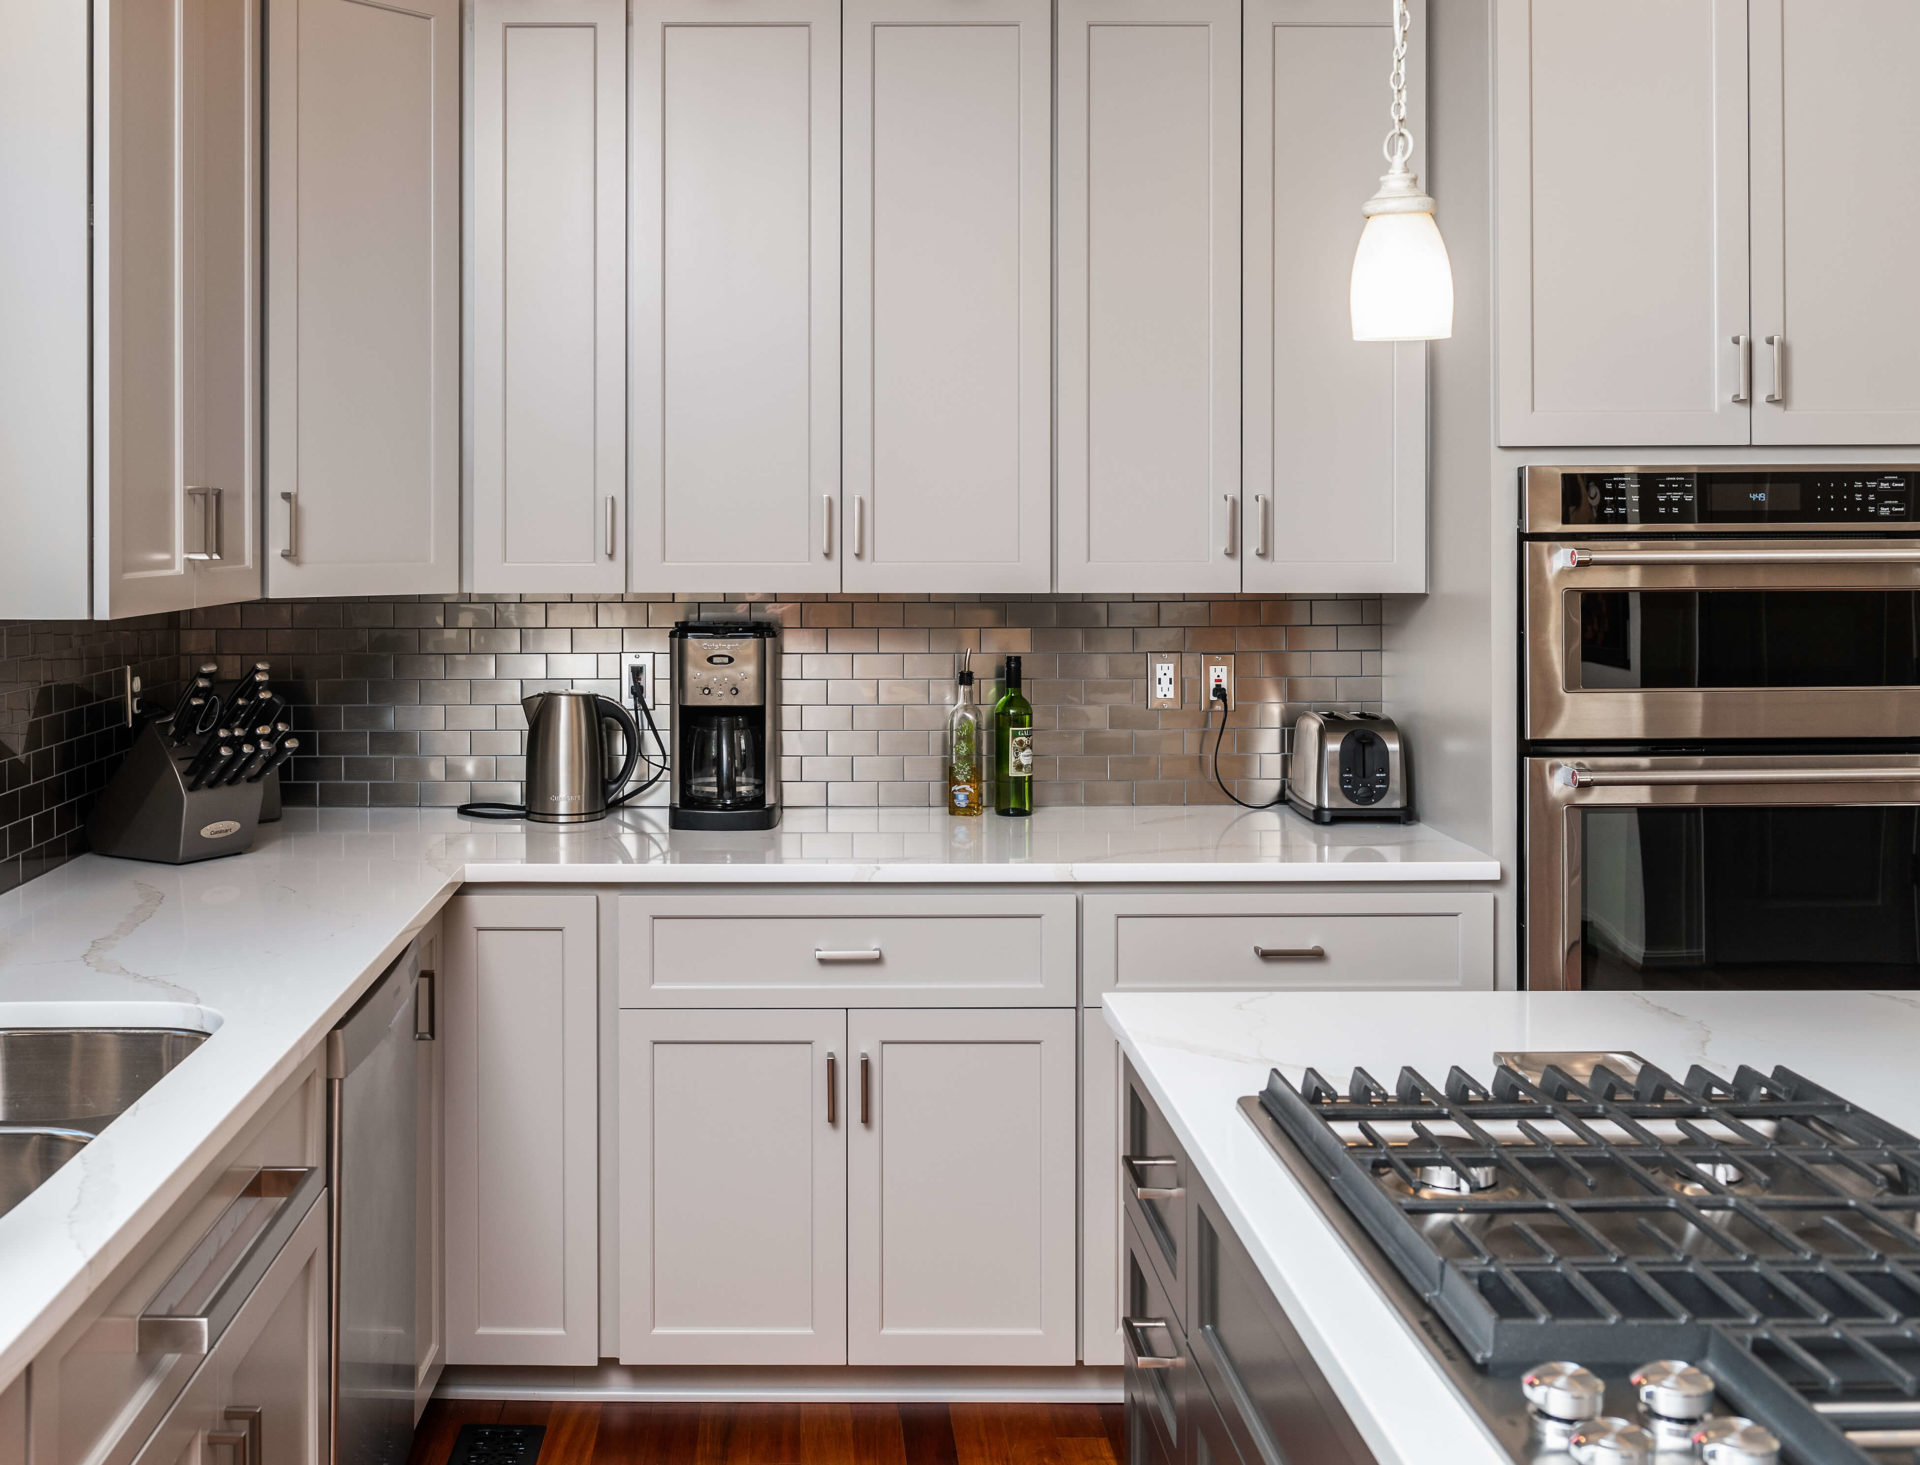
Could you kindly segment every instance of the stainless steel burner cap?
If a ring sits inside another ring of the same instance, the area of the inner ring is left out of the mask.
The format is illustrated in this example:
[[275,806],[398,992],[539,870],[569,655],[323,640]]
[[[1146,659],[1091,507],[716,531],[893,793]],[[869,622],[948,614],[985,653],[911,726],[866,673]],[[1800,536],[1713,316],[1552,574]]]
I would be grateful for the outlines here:
[[1586,1421],[1572,1434],[1568,1450],[1575,1465],[1650,1465],[1655,1449],[1655,1440],[1648,1431],[1632,1421],[1615,1417],[1601,1417]]
[[1694,1444],[1703,1465],[1779,1465],[1781,1442],[1771,1431],[1748,1419],[1735,1417],[1721,1417],[1706,1421],[1693,1435]]
[[1601,1406],[1605,1389],[1599,1378],[1579,1364],[1567,1361],[1552,1361],[1536,1366],[1521,1379],[1523,1394],[1530,1407],[1547,1418],[1565,1423],[1578,1423],[1594,1418]]
[[[1468,1194],[1493,1189],[1498,1180],[1498,1167],[1484,1163],[1473,1163],[1457,1157],[1454,1161],[1440,1160],[1416,1164],[1413,1168],[1419,1184],[1427,1189],[1450,1194]],[[1436,1137],[1435,1142],[1441,1149],[1452,1153],[1478,1148],[1475,1142],[1462,1136],[1443,1135]]]
[[1711,1413],[1715,1389],[1714,1381],[1699,1368],[1683,1360],[1658,1360],[1642,1366],[1633,1373],[1630,1380],[1637,1393],[1641,1406],[1651,1414],[1673,1421],[1698,1421]]

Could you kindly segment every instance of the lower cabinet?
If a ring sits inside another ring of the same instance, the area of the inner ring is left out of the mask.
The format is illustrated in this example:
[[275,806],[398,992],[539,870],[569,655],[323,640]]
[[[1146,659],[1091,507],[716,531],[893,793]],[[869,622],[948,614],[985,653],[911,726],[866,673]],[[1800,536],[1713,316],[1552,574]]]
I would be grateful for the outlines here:
[[414,1336],[414,1420],[417,1425],[445,1365],[444,1245],[445,1241],[444,1120],[445,1045],[440,1039],[440,1003],[443,941],[437,920],[420,941],[421,996],[416,1008],[416,1037],[426,1036],[416,1044],[416,1220]]
[[1075,1362],[1075,1013],[1066,1009],[628,1010],[620,1013],[621,1357],[627,1363],[1066,1365]]
[[445,1362],[452,1364],[590,1365],[598,1360],[597,899],[593,894],[531,895],[458,896],[446,909],[440,1027],[445,1048]]

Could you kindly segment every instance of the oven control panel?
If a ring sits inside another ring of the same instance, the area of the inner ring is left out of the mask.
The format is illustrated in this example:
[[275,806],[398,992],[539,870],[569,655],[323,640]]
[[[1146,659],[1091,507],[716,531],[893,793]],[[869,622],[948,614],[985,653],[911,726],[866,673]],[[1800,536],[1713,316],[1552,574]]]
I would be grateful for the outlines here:
[[1915,471],[1817,469],[1776,471],[1731,470],[1691,471],[1567,471],[1559,474],[1562,522],[1566,525],[1675,526],[1726,524],[1905,524],[1913,519]]

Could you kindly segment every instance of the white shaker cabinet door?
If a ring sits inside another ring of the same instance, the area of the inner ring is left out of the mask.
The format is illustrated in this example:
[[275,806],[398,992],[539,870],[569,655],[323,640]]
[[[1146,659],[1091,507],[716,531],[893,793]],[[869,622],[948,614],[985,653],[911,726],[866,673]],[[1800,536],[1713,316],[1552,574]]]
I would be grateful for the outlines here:
[[[1497,0],[1495,24],[1498,440],[1504,445],[1723,445],[1749,442],[1751,418],[1743,382],[1748,340],[1748,0]],[[1851,92],[1859,74],[1850,61],[1831,87]],[[1859,152],[1846,165],[1872,170]]]
[[259,594],[258,278],[260,11],[256,0],[105,0],[95,9],[93,72],[95,172],[93,254],[93,611],[97,618],[115,618],[256,598]]
[[[1353,341],[1347,287],[1362,222],[1360,209],[1385,167],[1378,146],[1386,127],[1386,66],[1392,47],[1389,6],[1366,0],[1246,0],[1245,198],[1246,306],[1244,588],[1249,591],[1332,592],[1417,592],[1425,589],[1427,357],[1425,344]],[[1425,0],[1410,0],[1409,121],[1417,142],[1413,167],[1424,170]]]
[[633,509],[631,589],[720,593],[766,586],[799,593],[840,589],[837,512],[840,483],[840,0],[636,0],[633,18]]
[[1920,8],[1905,0],[1753,0],[1752,19],[1753,322],[1756,382],[1753,441],[1767,445],[1904,444],[1920,443],[1920,281],[1913,268],[1913,242],[1920,229],[1920,188],[1896,162],[1920,144],[1920,124],[1911,105],[1910,59],[1920,45]]
[[473,342],[472,589],[478,592],[619,593],[625,586],[626,490],[626,7],[623,0],[477,0],[473,8],[472,119]]
[[846,0],[844,7],[844,469],[840,534],[843,589],[864,592],[1045,592],[1051,576],[1051,27],[1050,0]]
[[859,1365],[1069,1365],[1077,1354],[1076,1133],[1076,1016],[1071,1009],[853,1010],[848,1015],[848,1363]]
[[841,1010],[681,1010],[626,1010],[620,1014],[621,1360],[630,1364],[822,1365],[846,1363],[846,1139],[850,1077],[846,1060],[846,1013]]
[[269,31],[267,422],[267,589],[275,597],[446,593],[460,589],[460,7],[457,0],[274,0]]
[[1060,0],[1058,30],[1058,310],[1058,589],[1070,592],[1204,592],[1240,589],[1240,264],[1241,6],[1238,0]]
[[597,901],[593,895],[457,897],[444,916],[439,1028],[445,1048],[445,1361],[450,1364],[590,1365],[598,1358],[597,1207]]

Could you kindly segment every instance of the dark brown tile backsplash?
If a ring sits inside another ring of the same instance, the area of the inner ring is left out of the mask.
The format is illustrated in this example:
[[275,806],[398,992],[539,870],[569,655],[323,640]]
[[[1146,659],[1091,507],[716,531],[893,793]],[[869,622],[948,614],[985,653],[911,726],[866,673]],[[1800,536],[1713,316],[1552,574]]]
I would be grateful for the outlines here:
[[118,670],[129,665],[154,694],[179,678],[179,617],[166,615],[116,622],[0,621],[0,893],[73,858],[84,849],[84,822],[94,799],[129,746]]

